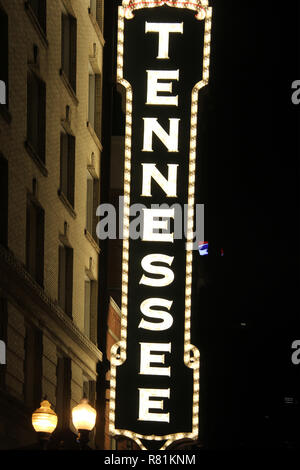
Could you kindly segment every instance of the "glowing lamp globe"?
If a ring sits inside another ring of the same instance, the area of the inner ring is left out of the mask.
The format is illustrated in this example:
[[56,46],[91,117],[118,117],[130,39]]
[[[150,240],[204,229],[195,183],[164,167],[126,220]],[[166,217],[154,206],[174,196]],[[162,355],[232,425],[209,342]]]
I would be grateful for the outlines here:
[[43,400],[39,409],[36,410],[32,415],[32,424],[34,428],[37,433],[43,433],[51,435],[56,428],[58,420],[56,413],[52,410],[49,401]]
[[87,399],[83,398],[77,406],[73,408],[72,413],[72,419],[74,427],[79,431],[92,431],[95,426],[96,418],[96,410],[89,404]]

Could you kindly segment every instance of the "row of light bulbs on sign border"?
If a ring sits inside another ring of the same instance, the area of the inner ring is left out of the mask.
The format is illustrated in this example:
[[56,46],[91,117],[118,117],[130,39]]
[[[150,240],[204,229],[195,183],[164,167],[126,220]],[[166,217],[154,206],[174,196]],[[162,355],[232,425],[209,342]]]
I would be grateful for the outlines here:
[[164,3],[169,3],[176,7],[186,7],[186,0],[181,0],[170,2],[155,1],[151,2],[131,2],[131,0],[123,0],[123,7],[119,7],[118,36],[117,80],[126,90],[125,158],[124,211],[124,221],[122,297],[121,341],[113,346],[111,352],[111,386],[109,424],[110,433],[124,436],[134,440],[142,449],[146,450],[140,439],[159,441],[163,440],[167,441],[161,449],[165,449],[174,441],[186,438],[193,439],[197,438],[199,419],[200,361],[200,354],[197,348],[190,344],[191,308],[192,262],[192,244],[194,211],[195,173],[198,101],[198,96],[200,89],[207,85],[209,78],[211,27],[212,8],[208,8],[208,0],[197,1],[197,5],[191,1],[191,9],[199,8],[199,2],[203,6],[201,19],[205,19],[203,74],[203,80],[196,84],[192,92],[191,121],[188,204],[189,208],[188,219],[187,250],[186,264],[187,263],[186,287],[184,349],[184,361],[187,366],[194,369],[193,420],[193,429],[191,433],[180,433],[163,436],[145,436],[126,430],[116,430],[114,425],[115,421],[116,375],[116,367],[125,362],[126,358],[128,287],[129,237],[130,176],[131,166],[132,105],[132,87],[123,77],[124,31],[124,18],[133,18],[132,9],[158,6]]

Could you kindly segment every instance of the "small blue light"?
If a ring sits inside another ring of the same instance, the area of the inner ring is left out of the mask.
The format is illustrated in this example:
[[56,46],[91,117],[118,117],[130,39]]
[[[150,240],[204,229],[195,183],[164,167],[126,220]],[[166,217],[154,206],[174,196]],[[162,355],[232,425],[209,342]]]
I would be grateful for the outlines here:
[[209,250],[209,243],[207,242],[200,242],[198,247],[200,256],[207,256],[209,253],[208,248]]

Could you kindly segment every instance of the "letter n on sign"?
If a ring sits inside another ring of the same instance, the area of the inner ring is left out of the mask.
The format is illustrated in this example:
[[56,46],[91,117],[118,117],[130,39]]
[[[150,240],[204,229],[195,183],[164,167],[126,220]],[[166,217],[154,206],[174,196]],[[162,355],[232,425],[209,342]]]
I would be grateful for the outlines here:
[[[143,450],[165,449],[173,442],[182,439],[197,439],[199,420],[199,390],[200,352],[191,343],[191,312],[195,177],[196,173],[198,96],[209,81],[209,70],[212,10],[207,0],[190,0],[150,1],[124,0],[118,11],[118,42],[117,79],[126,91],[126,114],[124,172],[124,218],[122,276],[121,339],[111,350],[110,435],[132,438]],[[134,204],[143,204],[143,224],[140,240],[131,240],[129,234],[130,208]],[[175,205],[189,205],[186,212],[187,239],[174,237]]]

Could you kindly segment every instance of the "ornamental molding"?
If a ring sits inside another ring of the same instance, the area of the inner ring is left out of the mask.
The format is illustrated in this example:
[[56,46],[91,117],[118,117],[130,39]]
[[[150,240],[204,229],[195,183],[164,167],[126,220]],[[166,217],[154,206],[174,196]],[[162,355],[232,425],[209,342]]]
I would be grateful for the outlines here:
[[59,306],[56,301],[53,301],[51,297],[47,293],[32,277],[28,272],[22,262],[18,260],[10,250],[0,245],[0,261],[4,262],[21,280],[24,284],[30,288],[31,292],[37,295],[38,297],[51,312],[55,320],[60,322],[63,329],[78,345],[79,347],[83,347],[94,360],[102,361],[102,353],[93,342],[89,340]]
[[144,8],[151,8],[160,7],[164,5],[177,8],[183,8],[193,10],[197,12],[196,19],[201,20],[205,20],[207,10],[209,6],[209,0],[123,0],[122,5],[125,11],[125,19],[132,19],[134,16],[133,11]]

